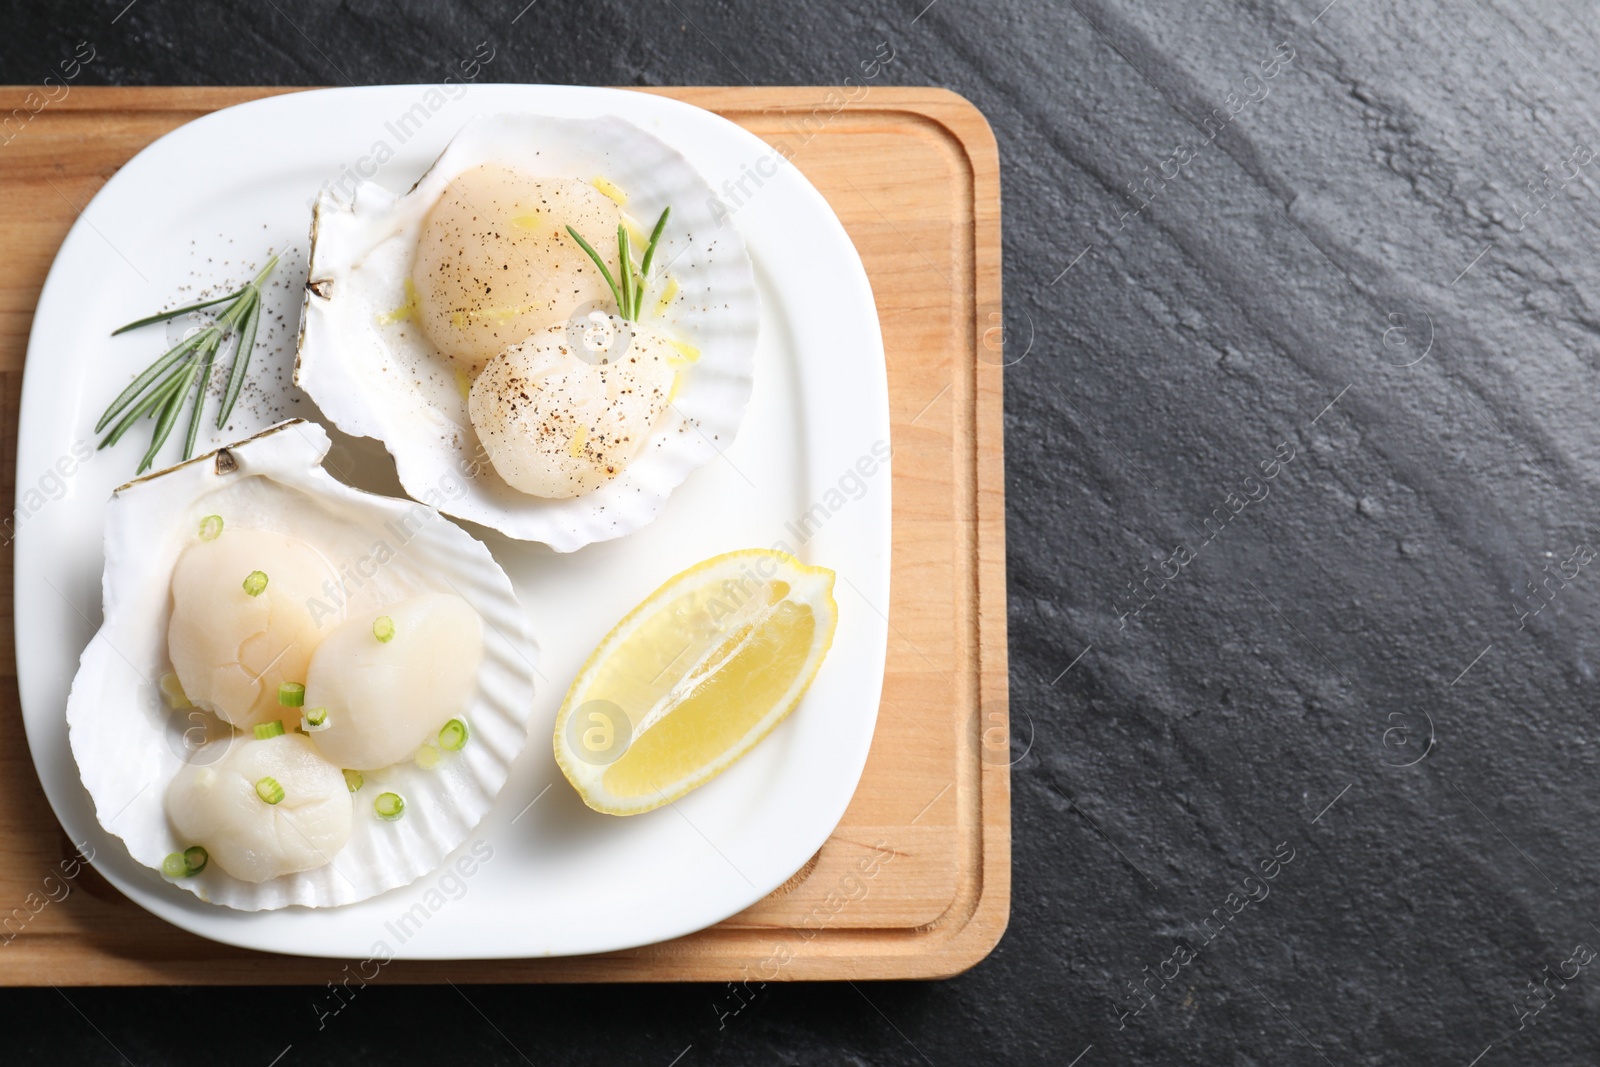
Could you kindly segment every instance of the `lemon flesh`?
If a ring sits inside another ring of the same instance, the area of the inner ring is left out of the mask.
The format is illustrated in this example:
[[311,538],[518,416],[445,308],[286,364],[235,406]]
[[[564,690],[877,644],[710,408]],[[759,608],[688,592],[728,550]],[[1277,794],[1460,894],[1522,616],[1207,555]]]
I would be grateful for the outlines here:
[[557,762],[589,807],[612,814],[637,814],[663,805],[716,776],[770,732],[799,702],[830,646],[837,619],[832,570],[807,566],[780,551],[748,550],[711,558],[675,576],[626,616],[599,646],[570,688],[557,718],[554,741]]

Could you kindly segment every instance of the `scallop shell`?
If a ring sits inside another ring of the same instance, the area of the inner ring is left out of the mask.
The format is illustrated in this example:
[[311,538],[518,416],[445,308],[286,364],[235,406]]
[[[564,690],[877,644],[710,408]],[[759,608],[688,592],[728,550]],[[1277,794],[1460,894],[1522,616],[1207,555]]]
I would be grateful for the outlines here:
[[[675,487],[734,441],[750,396],[760,308],[753,267],[742,240],[707,183],[677,151],[628,121],[612,116],[578,120],[530,115],[496,115],[469,121],[409,193],[399,196],[366,181],[346,199],[331,184],[321,192],[313,213],[310,266],[295,379],[337,426],[349,434],[381,439],[393,458],[406,492],[419,498],[449,478],[467,480],[468,492],[440,509],[524,540],[541,541],[562,552],[634,532],[654,519]],[[498,477],[482,452],[451,362],[437,351],[415,323],[381,321],[406,304],[405,285],[425,215],[454,176],[488,161],[543,176],[606,178],[628,193],[628,211],[646,227],[670,204],[673,213],[656,258],[678,281],[682,293],[653,325],[664,326],[702,354],[680,377],[680,390],[642,450],[618,476],[589,494],[569,500],[547,500],[520,494]]]
[[[472,733],[468,744],[430,770],[408,763],[369,773],[355,800],[352,836],[327,866],[254,884],[230,877],[213,863],[201,874],[172,883],[206,900],[244,911],[345,905],[402,886],[437,868],[488,812],[527,740],[538,651],[510,581],[483,544],[424,504],[363,493],[334,480],[320,465],[331,443],[321,426],[292,419],[243,442],[119,488],[105,512],[104,623],[82,655],[66,708],[70,745],[102,826],[125,842],[134,860],[157,870],[166,855],[194,842],[178,840],[163,810],[165,789],[184,762],[212,760],[236,734],[199,709],[171,710],[159,688],[168,664],[165,637],[170,611],[169,580],[180,551],[196,536],[202,517],[219,513],[229,525],[267,528],[300,537],[319,549],[350,586],[349,611],[361,611],[428,591],[453,592],[471,604],[485,622],[485,658],[476,695],[464,716]],[[399,792],[407,801],[405,817],[392,823],[376,818],[371,800],[384,790]]]

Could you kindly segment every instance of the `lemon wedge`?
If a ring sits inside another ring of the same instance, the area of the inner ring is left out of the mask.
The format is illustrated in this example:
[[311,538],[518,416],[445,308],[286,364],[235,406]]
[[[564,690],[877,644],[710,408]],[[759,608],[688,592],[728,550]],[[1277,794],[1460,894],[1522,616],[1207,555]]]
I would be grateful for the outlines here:
[[554,726],[554,752],[562,771],[590,808],[614,815],[638,814],[669,803],[719,774],[758,743],[798,704],[831,645],[837,621],[832,570],[807,566],[784,552],[746,549],[707,559],[670,579],[619,622],[595,650],[567,692]]

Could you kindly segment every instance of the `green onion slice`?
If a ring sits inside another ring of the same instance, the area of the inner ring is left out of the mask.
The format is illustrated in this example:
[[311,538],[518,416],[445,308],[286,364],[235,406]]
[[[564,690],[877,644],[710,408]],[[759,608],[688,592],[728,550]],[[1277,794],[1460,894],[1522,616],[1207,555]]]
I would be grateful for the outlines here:
[[256,781],[255,790],[260,799],[268,804],[275,805],[281,802],[285,796],[284,790],[275,778],[269,776]]
[[264,572],[257,570],[250,573],[243,581],[243,590],[252,597],[259,596],[266,588],[268,584],[268,577]]
[[171,853],[164,858],[161,867],[162,872],[167,878],[178,879],[192,876],[204,870],[210,858],[207,850],[200,846],[191,846],[183,851]]
[[296,708],[304,706],[305,687],[302,683],[285,682],[280,684],[278,691],[278,702],[280,706]]
[[395,624],[390,616],[379,616],[373,624],[373,636],[381,643],[387,643],[392,640],[395,635]]
[[364,777],[360,771],[346,769],[342,772],[346,782],[348,790],[353,793],[359,791],[364,784]]
[[469,731],[464,721],[458,718],[452,718],[440,729],[438,737],[440,746],[449,751],[460,751],[468,741]]
[[166,672],[159,681],[160,688],[169,706],[174,709],[184,709],[193,707],[192,702],[188,700],[178,676],[173,672]]
[[202,541],[213,541],[223,532],[224,521],[220,515],[213,514],[205,517],[200,521],[199,536]]
[[318,727],[325,725],[327,721],[327,709],[324,707],[316,707],[305,710],[304,717],[306,722],[309,726]]
[[393,821],[398,819],[403,815],[405,807],[405,801],[399,794],[392,792],[386,792],[379,795],[374,802],[374,810],[379,817],[387,821]]
[[286,734],[282,720],[275,720],[258,724],[254,728],[254,736],[258,739],[265,740]]

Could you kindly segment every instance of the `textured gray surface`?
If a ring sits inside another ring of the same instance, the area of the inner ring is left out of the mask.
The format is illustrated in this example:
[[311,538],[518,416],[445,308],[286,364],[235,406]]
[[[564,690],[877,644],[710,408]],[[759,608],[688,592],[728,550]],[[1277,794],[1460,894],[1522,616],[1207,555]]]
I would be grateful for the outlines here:
[[817,1063],[1501,1064],[1593,1062],[1600,1053],[1594,857],[1600,820],[1593,666],[1600,567],[1589,562],[1600,460],[1596,351],[1597,74],[1593,5],[1546,3],[1212,3],[936,4],[578,3],[496,4],[197,5],[116,3],[7,7],[3,80],[35,81],[85,36],[100,49],[85,82],[335,84],[436,79],[481,39],[497,42],[494,78],[605,84],[837,83],[884,39],[898,50],[884,80],[956,88],[985,110],[1002,146],[1010,359],[1006,386],[1016,886],[1009,933],[987,962],[945,984],[771,988],[719,1030],[716,987],[455,990],[371,988],[319,1032],[310,990],[9,992],[7,1045],[51,1062],[271,1062],[330,1062]]

